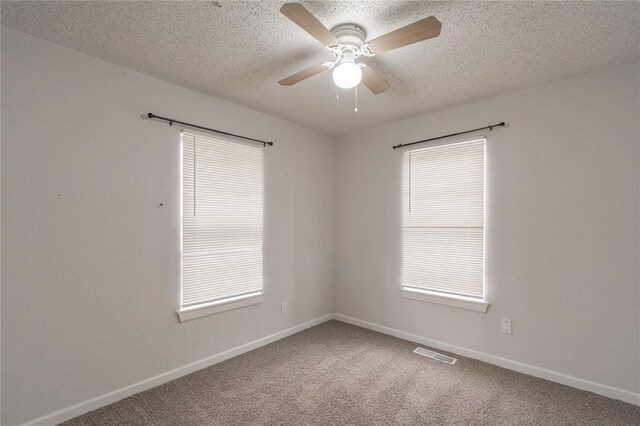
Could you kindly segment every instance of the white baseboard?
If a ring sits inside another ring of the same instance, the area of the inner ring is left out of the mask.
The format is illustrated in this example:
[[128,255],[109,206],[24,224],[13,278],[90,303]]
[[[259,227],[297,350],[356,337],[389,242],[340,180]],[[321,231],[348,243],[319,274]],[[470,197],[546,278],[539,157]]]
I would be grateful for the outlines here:
[[640,405],[640,394],[621,389],[515,361],[416,335],[341,314],[328,314],[323,316],[251,342],[161,374],[103,395],[60,410],[28,422],[23,425],[51,425],[60,423],[128,397],[215,364],[258,348],[327,321],[334,319],[417,343],[434,348],[444,350],[533,376],[545,379],[633,404]]
[[333,314],[328,314],[318,318],[234,348],[158,375],[97,397],[63,409],[28,422],[22,425],[52,425],[60,423],[128,397],[215,364],[258,348],[273,342],[297,333],[303,330],[333,319]]
[[631,404],[640,405],[640,394],[587,380],[546,369],[503,358],[489,354],[431,339],[355,318],[341,314],[333,314],[334,319],[386,334],[434,348],[439,349],[486,362],[501,367],[548,380],[615,399],[618,399]]

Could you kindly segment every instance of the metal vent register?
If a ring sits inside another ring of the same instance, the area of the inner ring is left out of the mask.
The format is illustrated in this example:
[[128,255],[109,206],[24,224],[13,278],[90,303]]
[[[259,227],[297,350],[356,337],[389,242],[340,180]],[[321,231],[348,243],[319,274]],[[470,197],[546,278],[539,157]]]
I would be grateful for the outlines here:
[[422,356],[428,357],[448,364],[456,364],[457,359],[438,353],[432,351],[427,349],[418,347],[413,352]]

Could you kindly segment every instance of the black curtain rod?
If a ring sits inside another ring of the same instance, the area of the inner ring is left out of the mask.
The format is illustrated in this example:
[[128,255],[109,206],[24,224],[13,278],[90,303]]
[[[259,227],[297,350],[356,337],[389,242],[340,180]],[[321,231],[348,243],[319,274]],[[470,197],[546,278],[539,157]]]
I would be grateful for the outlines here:
[[475,129],[446,135],[432,138],[414,142],[405,144],[399,144],[393,147],[393,149],[427,142],[441,139],[456,136],[474,132],[482,130],[489,129],[491,132],[493,128],[498,127],[504,127],[506,122],[500,122],[500,123],[479,128]]
[[273,142],[265,141],[260,140],[222,131],[209,128],[184,122],[177,120],[169,118],[158,116],[152,113],[148,113],[147,117],[151,119],[155,119],[164,121],[168,122],[171,127],[175,123],[176,123],[193,128],[199,129],[220,134],[234,137],[246,140],[257,143],[262,143],[265,147],[268,145],[273,147]]

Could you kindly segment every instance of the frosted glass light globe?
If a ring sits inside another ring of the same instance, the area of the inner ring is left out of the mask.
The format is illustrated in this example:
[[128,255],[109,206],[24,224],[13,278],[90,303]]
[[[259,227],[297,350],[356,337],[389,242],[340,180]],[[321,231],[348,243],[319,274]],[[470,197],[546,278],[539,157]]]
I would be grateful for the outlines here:
[[348,89],[352,88],[356,86],[360,83],[362,76],[362,71],[360,67],[353,62],[343,62],[335,68],[332,75],[334,83],[339,87],[344,89]]

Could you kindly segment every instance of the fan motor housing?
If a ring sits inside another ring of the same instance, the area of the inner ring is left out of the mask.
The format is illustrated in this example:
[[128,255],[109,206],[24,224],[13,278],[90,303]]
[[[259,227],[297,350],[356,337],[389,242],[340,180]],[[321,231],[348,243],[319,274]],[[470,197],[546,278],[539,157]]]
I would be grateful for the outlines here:
[[350,46],[358,49],[364,45],[366,34],[364,30],[360,26],[350,23],[338,25],[331,30],[332,34],[336,37],[341,44],[346,46]]

